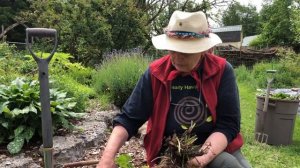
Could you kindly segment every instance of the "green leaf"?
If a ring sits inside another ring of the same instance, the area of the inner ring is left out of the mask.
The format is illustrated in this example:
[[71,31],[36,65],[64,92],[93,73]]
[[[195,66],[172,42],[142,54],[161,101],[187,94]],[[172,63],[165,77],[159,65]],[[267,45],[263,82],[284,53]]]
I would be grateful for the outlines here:
[[19,136],[23,131],[25,128],[25,126],[23,125],[21,125],[17,127],[14,131],[14,133],[15,137]]
[[123,154],[119,155],[116,159],[116,161],[119,167],[122,168],[133,168],[133,166],[131,162],[132,162],[132,160],[131,156],[130,156],[127,154]]
[[8,107],[6,106],[10,103],[7,101],[5,102],[0,102],[0,114],[4,111],[6,110],[7,112]]
[[7,122],[3,122],[1,125],[6,128],[8,129],[9,127],[9,123]]
[[54,107],[50,107],[50,111],[54,114],[58,113],[56,112]]
[[27,106],[26,107],[22,109],[21,113],[24,114],[26,114],[30,112],[30,108],[31,107]]
[[35,128],[31,127],[27,127],[25,131],[24,130],[23,135],[27,142],[27,144],[32,137],[33,137],[35,130]]
[[50,102],[51,106],[56,106],[60,104],[56,101],[52,101]]
[[77,103],[75,102],[71,102],[73,103],[69,103],[67,106],[68,109],[71,109],[75,107]]
[[188,128],[187,126],[183,125],[181,125],[181,128],[185,130],[189,129]]
[[66,108],[62,105],[57,105],[56,108],[62,111],[66,110]]
[[34,81],[31,81],[29,85],[32,87],[38,85],[38,81],[36,80],[32,80]]
[[13,141],[11,141],[7,146],[7,150],[8,148],[9,153],[14,154],[16,154],[20,152],[24,144],[24,138],[19,136],[17,137],[15,137]]
[[65,98],[67,94],[68,93],[65,92],[57,94],[57,98],[60,99]]
[[79,118],[83,117],[83,116],[87,114],[85,113],[79,113],[71,112],[67,112],[67,113],[70,117]]
[[12,115],[13,113],[14,117],[20,115],[21,114],[25,114],[29,113],[30,109],[29,111],[29,106],[26,106],[26,107],[22,109],[16,108],[12,110]]
[[11,112],[13,118],[21,113],[22,110],[18,108],[14,108]]
[[72,129],[75,127],[70,123],[69,122],[69,121],[63,117],[59,117],[59,119],[63,127],[68,129]]
[[22,88],[22,87],[24,84],[24,78],[19,78],[15,79],[13,82],[12,80],[12,85],[18,86],[16,87],[18,88]]
[[33,103],[31,103],[29,107],[29,111],[32,112],[36,113],[37,115],[37,109],[35,107]]

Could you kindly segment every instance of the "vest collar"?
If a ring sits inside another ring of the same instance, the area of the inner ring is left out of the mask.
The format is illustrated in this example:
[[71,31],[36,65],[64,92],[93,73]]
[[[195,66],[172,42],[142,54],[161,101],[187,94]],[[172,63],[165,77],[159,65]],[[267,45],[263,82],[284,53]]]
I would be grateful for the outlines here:
[[[155,61],[150,65],[151,71],[152,69],[152,74],[158,79],[164,83],[166,83],[169,75],[172,70],[174,70],[174,68],[171,62],[170,55],[167,55],[163,57],[162,58]],[[221,68],[218,62],[214,57],[216,57],[216,56],[212,54],[206,53],[203,59],[202,60],[203,62],[201,63],[203,67],[203,80],[205,80],[213,76],[220,71]]]

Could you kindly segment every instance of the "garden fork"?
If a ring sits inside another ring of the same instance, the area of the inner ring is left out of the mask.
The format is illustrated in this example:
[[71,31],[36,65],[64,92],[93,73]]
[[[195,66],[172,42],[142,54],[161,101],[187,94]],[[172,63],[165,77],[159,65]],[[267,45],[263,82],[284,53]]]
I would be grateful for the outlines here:
[[[43,148],[44,160],[44,167],[47,168],[53,168],[53,148],[52,125],[52,120],[50,108],[50,98],[48,69],[48,65],[55,52],[57,48],[57,32],[55,29],[37,28],[27,28],[26,31],[26,45],[31,54],[38,65],[39,74],[40,90],[40,97],[41,107],[42,115],[41,113],[42,125]],[[54,47],[52,51],[48,57],[43,59],[37,56],[36,55],[32,50],[29,41],[32,37],[41,37],[39,38],[48,37],[53,37],[54,39]]]
[[262,115],[260,123],[261,128],[260,132],[256,132],[256,140],[261,143],[267,143],[268,141],[269,135],[265,133],[265,128],[264,130],[265,123],[264,123],[266,119],[267,113],[269,102],[269,98],[271,86],[272,81],[273,83],[274,77],[274,73],[277,71],[275,70],[267,70],[267,73],[271,74],[271,77],[267,77],[267,89],[264,103]]

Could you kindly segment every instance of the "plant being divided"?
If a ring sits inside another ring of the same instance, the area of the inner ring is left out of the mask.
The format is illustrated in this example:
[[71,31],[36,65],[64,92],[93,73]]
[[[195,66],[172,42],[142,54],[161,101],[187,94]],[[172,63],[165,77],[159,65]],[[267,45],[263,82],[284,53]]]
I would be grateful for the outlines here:
[[197,136],[192,134],[192,129],[196,126],[193,122],[189,128],[188,128],[184,126],[181,127],[186,130],[185,131],[181,136],[174,134],[166,140],[164,145],[166,149],[162,156],[155,158],[160,160],[159,164],[155,167],[158,168],[192,168],[187,165],[188,161],[193,158],[197,156],[201,156],[207,154],[211,146],[211,144],[205,144],[206,148],[201,148],[201,145],[196,145],[194,144],[197,139]]

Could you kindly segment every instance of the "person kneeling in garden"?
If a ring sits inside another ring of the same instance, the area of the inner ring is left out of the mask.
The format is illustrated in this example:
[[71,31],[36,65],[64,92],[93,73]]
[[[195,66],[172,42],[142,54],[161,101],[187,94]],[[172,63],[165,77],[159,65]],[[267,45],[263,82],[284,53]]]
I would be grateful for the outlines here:
[[175,11],[172,15],[168,25],[164,30],[164,34],[153,37],[152,42],[155,48],[162,50],[168,50],[168,54],[159,59],[153,61],[138,82],[131,95],[122,108],[120,113],[114,119],[114,127],[97,168],[116,168],[115,158],[119,150],[126,141],[136,134],[140,126],[148,121],[146,134],[144,138],[144,143],[147,159],[147,164],[151,167],[159,167],[164,157],[162,157],[169,149],[164,144],[174,144],[175,141],[169,142],[176,135],[175,139],[186,133],[186,128],[193,124],[193,129],[188,133],[196,137],[193,142],[194,146],[199,146],[198,150],[198,154],[189,155],[185,165],[181,167],[237,168],[242,167],[247,168],[251,167],[240,151],[243,144],[242,137],[240,133],[240,113],[239,94],[232,66],[225,59],[212,54],[210,51],[216,45],[222,42],[220,38],[209,29],[207,20],[205,15],[202,11],[194,12],[189,12]]

